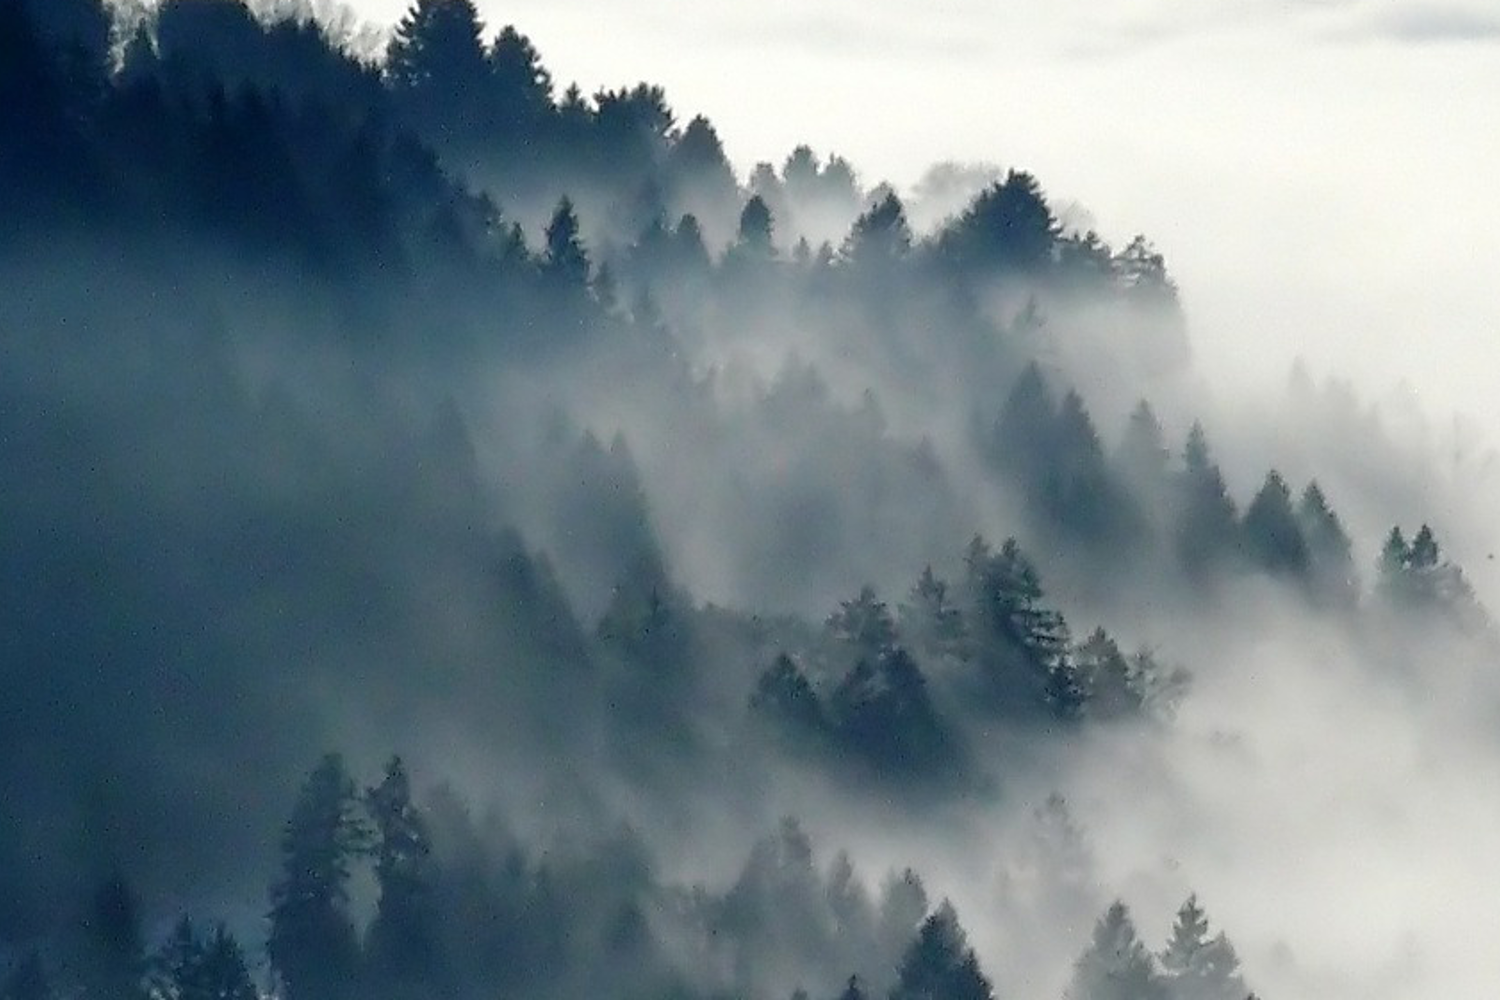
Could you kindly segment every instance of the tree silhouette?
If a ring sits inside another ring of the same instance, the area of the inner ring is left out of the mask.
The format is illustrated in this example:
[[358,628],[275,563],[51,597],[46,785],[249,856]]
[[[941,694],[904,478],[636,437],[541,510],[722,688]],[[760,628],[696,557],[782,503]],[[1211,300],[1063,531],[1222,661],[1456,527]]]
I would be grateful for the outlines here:
[[1302,530],[1292,508],[1290,491],[1279,473],[1272,470],[1246,510],[1242,525],[1247,551],[1252,563],[1271,573],[1303,577],[1308,573],[1310,558]]
[[1304,490],[1297,506],[1297,520],[1306,541],[1314,593],[1323,602],[1336,607],[1351,607],[1358,598],[1358,581],[1353,559],[1351,541],[1341,521],[1333,511],[1317,482],[1312,480]]
[[557,205],[545,230],[545,251],[542,263],[542,274],[558,288],[582,291],[587,287],[590,267],[588,255],[579,237],[579,222],[571,200],[564,196]]
[[281,838],[282,874],[271,888],[271,926],[267,941],[268,953],[289,1000],[325,1000],[353,995],[360,958],[355,929],[348,911],[348,884],[353,860],[369,848],[369,833],[358,812],[358,793],[339,754],[326,755],[305,781]]
[[522,143],[539,131],[543,123],[553,110],[553,83],[550,73],[543,64],[539,53],[529,38],[508,24],[498,33],[487,54],[493,104],[492,113],[502,134]]
[[101,882],[93,894],[78,931],[78,939],[69,963],[71,975],[85,997],[96,997],[102,1000],[144,1000],[147,965],[138,899],[122,876],[116,874]]
[[1058,717],[1071,718],[1081,709],[1083,694],[1068,654],[1069,636],[1064,616],[1043,604],[1044,592],[1036,569],[1014,539],[1007,539],[996,553],[977,535],[966,552],[966,582],[980,659],[1001,701],[1034,708],[1045,707]]
[[872,268],[885,266],[906,256],[910,251],[913,239],[902,202],[892,191],[857,218],[844,245],[843,255],[857,267]]
[[1041,272],[1052,262],[1059,227],[1035,177],[1029,173],[1011,170],[1002,183],[994,184],[979,194],[962,215],[939,235],[938,250],[959,274],[987,271]]
[[1122,902],[1116,901],[1097,922],[1090,945],[1076,962],[1070,983],[1065,994],[1066,1000],[1167,1000],[1166,987],[1156,970],[1151,955],[1140,941],[1128,910]]
[[1225,935],[1208,936],[1209,923],[1194,894],[1190,895],[1179,910],[1167,946],[1159,957],[1170,1000],[1244,1000],[1248,991],[1238,972],[1238,958]]
[[765,200],[759,195],[753,195],[745,204],[740,215],[735,246],[736,254],[747,259],[767,259],[774,255],[772,214]]
[[412,125],[438,145],[461,146],[474,142],[487,129],[485,97],[491,92],[491,77],[482,37],[483,27],[473,0],[415,0],[396,27],[386,54],[386,74],[398,106]]
[[993,995],[991,985],[980,969],[976,955],[969,945],[952,904],[945,900],[922,924],[915,940],[906,951],[899,968],[897,984],[890,994],[891,1000],[990,1000]]
[[1180,478],[1176,535],[1176,544],[1179,560],[1190,578],[1202,582],[1214,572],[1224,568],[1233,549],[1238,531],[1236,507],[1229,496],[1219,466],[1212,460],[1202,426],[1195,422],[1189,432],[1184,451],[1184,467]]
[[367,961],[382,981],[429,983],[436,973],[436,935],[432,908],[433,868],[432,852],[426,820],[412,801],[409,779],[401,758],[395,755],[387,762],[381,783],[365,791],[364,802],[374,828],[374,870],[380,893],[377,909],[366,936]]

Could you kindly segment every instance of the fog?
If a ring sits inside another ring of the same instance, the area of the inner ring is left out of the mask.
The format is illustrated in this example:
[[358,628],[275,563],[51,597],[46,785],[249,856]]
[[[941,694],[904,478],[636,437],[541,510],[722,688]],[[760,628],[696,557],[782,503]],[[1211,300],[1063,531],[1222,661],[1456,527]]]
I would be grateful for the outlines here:
[[[1500,964],[1477,939],[1500,892],[1495,600],[1500,426],[1488,397],[1500,204],[1476,167],[1495,153],[1499,25],[1481,5],[1056,3],[1037,13],[955,3],[914,17],[887,4],[727,6],[478,4],[489,24],[394,46],[374,68],[339,51],[372,36],[210,0],[170,0],[112,39],[97,2],[0,4],[0,449],[12,486],[1,495],[0,980],[10,996],[196,997],[216,939],[172,945],[174,920],[228,921],[244,987],[298,1000],[370,996],[837,996],[857,974],[863,996],[1116,1000],[1481,996]],[[1166,948],[1178,908],[1194,892],[1211,922],[1184,966]],[[1115,899],[1125,903],[1152,961],[1123,944]],[[389,25],[407,4],[352,8]]]

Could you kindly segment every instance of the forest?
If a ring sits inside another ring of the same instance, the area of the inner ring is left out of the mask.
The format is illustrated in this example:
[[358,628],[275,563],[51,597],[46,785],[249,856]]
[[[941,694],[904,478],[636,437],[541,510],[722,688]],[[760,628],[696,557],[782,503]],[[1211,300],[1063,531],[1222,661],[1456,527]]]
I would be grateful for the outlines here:
[[[1054,202],[1033,173],[940,162],[904,193],[809,145],[739,172],[707,116],[681,123],[660,86],[562,87],[519,27],[485,25],[471,0],[416,0],[382,45],[291,2],[0,0],[0,750],[0,999],[672,998],[687,1000],[1221,1000],[1359,992],[1334,981],[1253,894],[1284,876],[1207,847],[1219,793],[1260,790],[1277,759],[1256,734],[1408,710],[1433,733],[1482,732],[1500,706],[1495,628],[1446,540],[1474,523],[1432,465],[1345,386],[1296,370],[1272,418],[1238,423],[1195,378],[1184,294],[1146,235],[1108,242],[1081,206]],[[1163,831],[1205,850],[1184,855],[1151,839]]]

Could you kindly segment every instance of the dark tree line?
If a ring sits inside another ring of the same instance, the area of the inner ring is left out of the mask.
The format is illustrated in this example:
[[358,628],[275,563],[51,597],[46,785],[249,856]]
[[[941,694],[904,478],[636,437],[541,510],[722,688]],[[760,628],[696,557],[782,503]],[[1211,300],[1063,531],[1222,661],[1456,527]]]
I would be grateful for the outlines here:
[[[104,880],[69,933],[16,957],[0,984],[4,1000],[245,1000],[270,995],[296,1000],[325,1000],[342,996],[405,998],[510,995],[552,997],[586,992],[615,996],[669,995],[685,998],[805,995],[804,987],[830,997],[842,983],[845,995],[964,1000],[992,995],[951,903],[932,906],[920,878],[909,869],[891,873],[873,895],[843,853],[820,869],[808,837],[793,819],[756,844],[736,879],[722,891],[659,882],[643,845],[629,830],[606,836],[586,851],[531,857],[504,833],[478,824],[453,794],[440,789],[421,804],[399,757],[389,760],[380,783],[360,791],[339,755],[328,755],[306,777],[281,837],[281,872],[271,885],[265,950],[245,949],[223,922],[202,929],[191,916],[180,916],[153,949],[147,942],[141,905],[120,876]],[[350,898],[351,881],[365,867],[373,872],[377,894],[373,914],[357,920]]]
[[782,652],[760,676],[751,700],[751,710],[799,748],[817,750],[835,759],[860,761],[882,776],[959,781],[970,767],[962,740],[963,718],[945,716],[931,690],[935,683],[944,701],[980,706],[980,716],[1006,719],[1023,726],[1030,722],[1168,719],[1189,685],[1186,670],[1165,668],[1147,648],[1127,654],[1103,627],[1076,641],[1063,614],[1049,606],[1037,570],[1014,539],[1006,539],[998,551],[977,535],[965,551],[963,579],[956,588],[926,567],[895,615],[869,586],[827,618],[819,644],[792,654]]

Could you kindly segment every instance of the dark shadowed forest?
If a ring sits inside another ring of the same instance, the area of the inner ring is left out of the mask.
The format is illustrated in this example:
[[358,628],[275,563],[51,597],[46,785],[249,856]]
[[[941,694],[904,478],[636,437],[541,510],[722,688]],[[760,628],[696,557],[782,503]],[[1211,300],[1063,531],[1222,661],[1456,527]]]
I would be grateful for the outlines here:
[[[1369,967],[1337,970],[1339,912],[1277,902],[1343,891],[1285,840],[1334,808],[1381,830],[1411,828],[1403,813],[1347,774],[1431,774],[1460,732],[1488,762],[1500,703],[1494,627],[1447,545],[1476,537],[1473,510],[1351,388],[1297,371],[1253,428],[1235,421],[1194,373],[1186,308],[1163,255],[1141,234],[1110,242],[1028,172],[939,163],[905,194],[812,145],[738,171],[706,116],[680,121],[662,87],[635,82],[588,95],[555,79],[521,28],[483,24],[471,0],[416,0],[383,45],[291,4],[166,0],[144,9],[89,0],[0,0],[0,944],[0,998],[143,1000],[577,998],[716,1000],[1239,1000],[1259,996],[1404,997],[1438,955],[1391,930],[1371,932]],[[1384,747],[1365,759],[1341,742],[1340,729]]]

